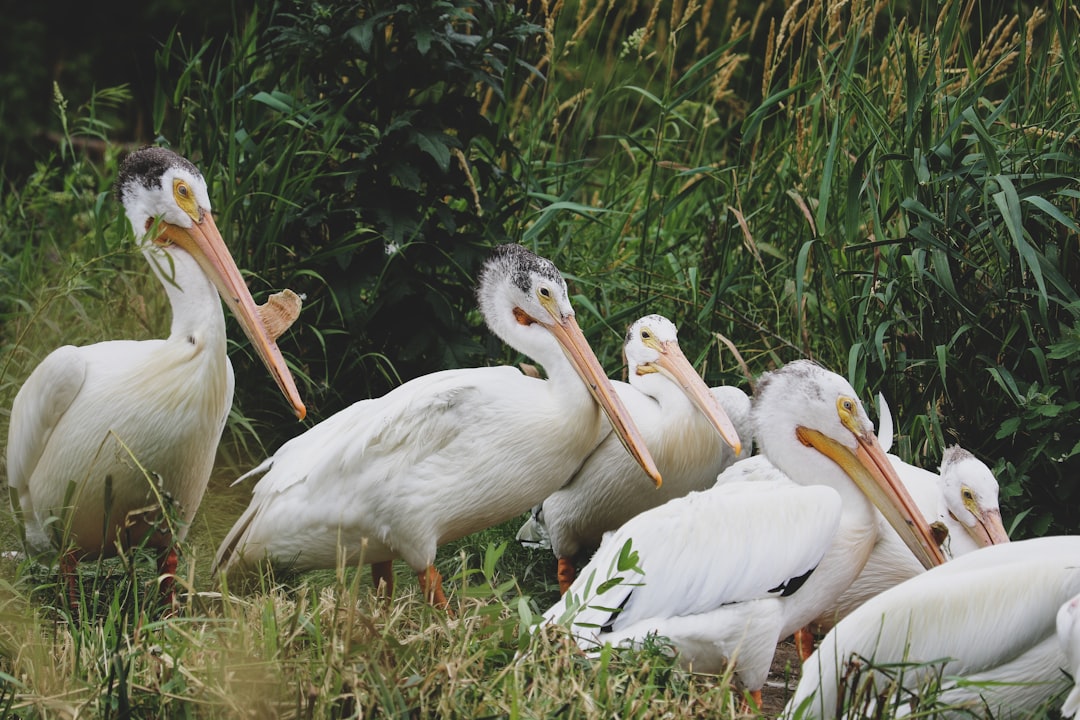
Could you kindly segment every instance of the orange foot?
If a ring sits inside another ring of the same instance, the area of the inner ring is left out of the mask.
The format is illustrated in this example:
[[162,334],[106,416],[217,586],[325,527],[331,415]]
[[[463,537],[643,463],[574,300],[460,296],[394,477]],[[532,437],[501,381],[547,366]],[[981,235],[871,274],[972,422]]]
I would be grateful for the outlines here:
[[746,714],[756,715],[760,714],[762,706],[762,691],[760,690],[752,690],[745,692],[749,697],[749,701],[744,697],[742,702],[741,713]]
[[557,576],[561,594],[565,594],[572,584],[576,576],[576,568],[572,560],[559,556],[557,564]]
[[60,575],[63,580],[67,590],[69,609],[73,617],[77,617],[79,612],[79,594],[77,568],[78,564],[78,556],[75,550],[69,550],[60,556],[59,561]]
[[176,575],[178,564],[178,557],[175,547],[170,547],[160,552],[157,562],[159,584],[159,593],[163,611],[171,616],[178,611],[175,589]]
[[442,579],[440,574],[433,566],[429,566],[423,571],[418,573],[418,577],[421,589],[425,598],[434,606],[443,609],[448,609],[449,604],[442,587]]
[[813,654],[815,647],[815,638],[813,632],[808,628],[802,628],[794,632],[794,642],[802,662],[805,662]]

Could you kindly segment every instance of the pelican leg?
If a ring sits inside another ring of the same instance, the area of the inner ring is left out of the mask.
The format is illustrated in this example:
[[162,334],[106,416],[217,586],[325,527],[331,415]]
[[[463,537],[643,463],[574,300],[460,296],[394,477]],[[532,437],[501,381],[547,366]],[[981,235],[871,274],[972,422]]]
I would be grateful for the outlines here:
[[762,691],[760,690],[750,690],[746,692],[740,704],[740,708],[741,714],[748,715],[759,716],[761,712],[763,699],[762,698]]
[[559,557],[557,563],[557,576],[560,589],[560,593],[564,595],[568,590],[576,577],[576,567],[574,563],[571,559],[563,557]]
[[815,649],[815,637],[813,632],[807,626],[795,631],[794,636],[794,643],[802,662],[805,662],[813,653]]
[[166,610],[174,609],[176,603],[175,592],[175,578],[178,565],[178,556],[175,548],[171,546],[160,551],[158,556],[157,563],[160,596]]
[[373,563],[371,566],[371,572],[373,583],[377,593],[381,594],[388,598],[392,597],[394,585],[393,564],[392,560]]
[[75,550],[69,550],[60,555],[59,561],[59,568],[61,577],[66,586],[70,611],[73,616],[78,615],[79,603],[79,594],[77,570],[78,558]]
[[420,586],[425,598],[434,606],[443,609],[448,609],[448,601],[444,593],[442,586],[442,579],[440,573],[432,566],[428,566],[425,570],[418,573],[418,577]]

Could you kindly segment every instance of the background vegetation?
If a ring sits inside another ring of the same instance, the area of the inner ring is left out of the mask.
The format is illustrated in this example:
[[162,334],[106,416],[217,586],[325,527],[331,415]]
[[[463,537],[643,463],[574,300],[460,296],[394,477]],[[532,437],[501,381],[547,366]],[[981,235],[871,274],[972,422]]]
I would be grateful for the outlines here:
[[[511,240],[531,246],[567,272],[582,325],[606,367],[615,375],[624,326],[644,312],[662,312],[677,321],[683,346],[711,384],[750,385],[724,340],[732,342],[753,375],[797,357],[811,357],[849,377],[866,401],[883,391],[893,407],[901,456],[934,468],[945,445],[959,442],[991,465],[1001,481],[1004,514],[1016,537],[1077,531],[1080,314],[1078,9],[1071,3],[941,2],[555,2],[314,3],[281,1],[265,7],[149,4],[130,9],[131,25],[87,26],[97,46],[52,42],[46,10],[25,7],[12,17],[29,63],[0,68],[3,193],[0,199],[0,432],[18,386],[46,353],[62,344],[162,334],[168,326],[163,298],[131,245],[126,220],[108,191],[122,152],[148,142],[168,144],[194,160],[207,176],[219,221],[258,297],[286,286],[306,295],[303,315],[283,343],[315,423],[355,401],[439,368],[519,361],[482,329],[471,283],[490,245]],[[59,608],[46,573],[13,564],[0,599],[12,619],[0,640],[1,710],[47,715],[87,708],[100,715],[346,715],[362,710],[425,714],[455,706],[468,715],[542,714],[648,716],[668,711],[713,714],[726,700],[720,683],[676,672],[660,652],[592,665],[551,650],[566,638],[528,636],[519,630],[551,594],[548,561],[513,549],[494,562],[508,525],[445,552],[446,572],[459,578],[458,619],[447,620],[410,601],[387,609],[370,604],[354,573],[308,578],[246,598],[192,597],[183,620],[157,623],[126,602],[106,603],[73,634]],[[225,490],[230,479],[299,431],[240,340],[236,340],[237,398],[216,476],[186,554],[192,589],[209,592],[208,556],[245,501],[246,488]],[[518,649],[531,651],[532,665],[511,662]]]

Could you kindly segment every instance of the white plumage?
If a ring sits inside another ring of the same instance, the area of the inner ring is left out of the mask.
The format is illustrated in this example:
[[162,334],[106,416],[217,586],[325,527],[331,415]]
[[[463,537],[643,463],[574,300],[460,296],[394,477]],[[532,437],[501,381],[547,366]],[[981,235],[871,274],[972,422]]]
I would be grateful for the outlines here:
[[951,446],[945,450],[940,468],[940,495],[944,508],[939,504],[939,516],[949,529],[948,549],[953,557],[990,545],[1010,541],[1004,527],[999,506],[999,484],[988,466],[966,450],[958,446]]
[[[869,419],[846,380],[808,361],[796,361],[762,377],[755,393],[752,411],[754,436],[764,455],[734,463],[723,475],[751,482],[720,482],[708,491],[693,493],[637,515],[608,536],[565,596],[545,613],[545,620],[571,624],[582,648],[591,649],[602,643],[639,643],[652,633],[671,639],[682,660],[700,671],[715,672],[734,659],[736,675],[748,689],[757,693],[765,682],[776,643],[814,617],[840,594],[858,573],[870,551],[876,531],[875,515],[867,494],[887,509],[928,565],[943,561],[924,522],[918,518],[876,441]],[[618,564],[628,542],[635,564]]]
[[441,605],[445,602],[433,564],[437,546],[519,515],[562,485],[603,438],[602,407],[618,434],[656,484],[661,479],[645,446],[578,327],[562,276],[553,264],[517,245],[503,245],[484,266],[477,291],[486,324],[504,341],[543,365],[549,380],[528,377],[510,366],[441,371],[412,380],[380,398],[358,402],[292,440],[242,478],[261,475],[250,504],[221,545],[214,566],[226,572],[249,569],[263,562],[299,570],[337,566],[341,547],[346,563],[371,562],[377,581],[391,582],[390,562],[400,556],[419,574],[426,593]]
[[[898,475],[928,523],[940,523],[949,532],[941,548],[947,558],[951,559],[988,545],[1009,541],[1002,524],[998,501],[998,484],[989,468],[970,453],[957,446],[951,446],[944,454],[939,474],[914,466],[891,454],[887,455]],[[879,515],[877,540],[862,572],[836,602],[811,625],[816,632],[825,632],[837,621],[872,597],[919,574],[925,570],[887,521]]]
[[866,660],[881,668],[901,662],[911,663],[903,674],[901,704],[925,694],[921,690],[930,679],[941,678],[944,690],[937,699],[940,704],[958,708],[935,717],[970,717],[972,712],[997,718],[1022,717],[1070,686],[1063,670],[1073,671],[1059,641],[1056,621],[1061,605],[1080,592],[1080,537],[1055,536],[995,545],[965,555],[919,575],[867,601],[825,635],[817,651],[804,663],[800,682],[785,714],[790,717],[801,707],[801,718],[839,718],[838,691],[841,676],[854,683],[849,658],[861,657],[862,680],[874,683],[875,694],[894,682],[895,664],[889,678],[870,668]]
[[[225,322],[218,293],[234,313],[299,417],[305,410],[286,365],[213,221],[206,183],[194,164],[163,148],[147,148],[128,155],[122,166],[116,188],[143,252],[171,300],[172,320],[169,338],[143,341],[115,340],[81,347],[64,346],[49,354],[30,375],[13,402],[7,449],[8,482],[32,552],[72,548],[64,558],[65,571],[72,572],[76,559],[115,555],[118,546],[138,544],[148,535],[150,546],[166,549],[173,538],[182,540],[206,489],[220,436],[232,401],[234,377],[226,352]],[[176,506],[178,526],[165,529],[160,507],[162,498]],[[175,553],[162,556],[163,573],[175,568]]]
[[[911,464],[892,454],[888,455],[899,476],[917,503],[928,522],[940,522],[945,526],[948,536],[943,548],[947,556],[954,557],[977,549],[1009,540],[1002,521],[999,504],[999,485],[990,468],[968,451],[958,446],[949,446],[945,451],[937,474]],[[879,441],[886,452],[891,448],[894,425],[890,409],[883,395],[878,395],[880,419]]]
[[1056,630],[1059,644],[1066,660],[1065,669],[1073,679],[1073,685],[1061,708],[1061,712],[1064,717],[1073,717],[1080,708],[1080,686],[1077,682],[1080,677],[1080,595],[1076,595],[1064,603],[1059,609],[1056,618]]
[[[674,324],[660,315],[649,315],[638,320],[629,327],[624,346],[629,382],[613,384],[633,418],[665,479],[661,488],[646,490],[646,477],[613,436],[606,438],[589,456],[568,483],[543,501],[540,512],[553,551],[559,560],[559,581],[564,591],[572,580],[574,563],[586,559],[598,547],[604,533],[618,527],[638,513],[713,484],[718,473],[750,450],[749,397],[736,387],[707,388],[680,349]],[[744,442],[739,451],[733,445]]]

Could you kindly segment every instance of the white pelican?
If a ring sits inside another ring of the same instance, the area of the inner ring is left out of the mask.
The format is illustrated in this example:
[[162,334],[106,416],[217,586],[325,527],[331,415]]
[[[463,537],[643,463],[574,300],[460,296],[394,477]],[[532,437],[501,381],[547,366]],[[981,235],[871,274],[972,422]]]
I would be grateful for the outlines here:
[[895,523],[927,566],[944,561],[927,525],[918,514],[876,441],[871,424],[849,383],[809,361],[796,361],[763,376],[757,385],[751,413],[755,439],[764,455],[735,463],[723,473],[743,477],[764,473],[773,477],[747,482],[720,482],[708,491],[693,493],[637,515],[607,537],[564,597],[544,614],[547,621],[570,623],[581,647],[588,649],[599,643],[637,643],[653,633],[670,639],[683,661],[699,671],[716,672],[732,660],[738,679],[759,701],[777,642],[815,617],[857,576],[870,551],[877,528],[871,497]]
[[944,508],[939,507],[939,516],[949,529],[948,552],[954,557],[993,544],[1008,542],[1009,538],[1003,524],[998,499],[999,485],[990,468],[968,451],[958,446],[951,446],[944,451],[940,469],[941,497],[944,502]]
[[893,423],[889,407],[883,395],[879,394],[880,427],[878,438],[898,474],[919,506],[928,522],[941,522],[949,532],[943,548],[947,557],[953,557],[993,544],[1008,542],[1009,538],[1003,525],[999,504],[999,484],[988,466],[966,450],[958,446],[950,446],[944,452],[938,474],[917,467],[888,452],[892,444]]
[[[891,454],[886,455],[928,524],[940,523],[948,531],[942,547],[945,558],[950,559],[989,545],[1010,541],[1002,523],[998,502],[998,484],[990,469],[973,455],[959,446],[950,446],[944,453],[939,475],[912,465]],[[812,631],[821,634],[870,598],[923,572],[924,568],[885,519],[879,515],[877,540],[863,570],[836,602],[811,624]],[[803,659],[808,657],[812,649],[812,635],[800,632],[796,637],[796,644]]]
[[1080,685],[1077,681],[1080,677],[1080,595],[1076,595],[1064,603],[1059,609],[1056,619],[1056,629],[1059,643],[1066,660],[1065,668],[1073,679],[1073,686],[1063,704],[1061,712],[1064,717],[1073,717],[1080,708]]
[[631,414],[665,479],[661,488],[651,492],[642,492],[644,475],[613,435],[603,440],[566,484],[543,501],[539,513],[557,559],[560,588],[564,593],[574,579],[575,563],[587,559],[600,543],[603,534],[645,510],[713,484],[717,475],[741,454],[739,438],[749,438],[749,397],[734,386],[709,389],[680,350],[674,323],[656,314],[643,317],[629,327],[624,346],[629,382],[613,384]]
[[[116,340],[81,347],[63,346],[52,352],[36,367],[18,393],[12,405],[7,451],[8,484],[30,551],[41,554],[53,546],[66,551],[60,560],[73,599],[75,563],[80,559],[115,555],[119,546],[134,546],[145,540],[158,551],[163,594],[170,595],[177,557],[171,541],[183,539],[207,486],[216,450],[232,402],[234,379],[227,353],[225,322],[219,295],[234,313],[299,418],[306,414],[295,385],[275,342],[278,333],[268,330],[214,222],[206,184],[196,166],[170,150],[153,147],[130,153],[122,163],[115,188],[143,252],[171,300],[172,318],[169,338],[142,341]],[[175,505],[178,523],[169,527],[159,511],[163,501]]]
[[[930,681],[942,687],[935,706],[953,708],[934,717],[1028,717],[1031,711],[1072,685],[1063,670],[1074,672],[1075,666],[1062,648],[1055,628],[1060,606],[1080,592],[1080,536],[1054,536],[995,545],[961,556],[917,576],[867,601],[833,628],[802,667],[802,677],[785,713],[808,719],[840,717],[846,689],[858,684],[867,696],[897,707],[918,701]],[[860,716],[868,709],[860,704],[849,716]],[[901,678],[898,663],[905,663]]]
[[402,557],[418,574],[425,596],[445,607],[440,577],[432,565],[438,545],[505,521],[525,511],[562,485],[603,438],[602,407],[618,434],[657,486],[661,478],[638,432],[579,329],[564,280],[553,263],[513,244],[499,247],[480,273],[478,293],[481,311],[489,328],[508,344],[543,365],[550,379],[543,381],[506,366],[441,371],[412,380],[380,398],[358,402],[293,439],[242,478],[261,475],[250,504],[219,547],[215,571],[246,570],[263,562],[299,570],[336,567],[342,547],[346,562],[371,562],[374,582],[392,584],[392,559]]

